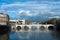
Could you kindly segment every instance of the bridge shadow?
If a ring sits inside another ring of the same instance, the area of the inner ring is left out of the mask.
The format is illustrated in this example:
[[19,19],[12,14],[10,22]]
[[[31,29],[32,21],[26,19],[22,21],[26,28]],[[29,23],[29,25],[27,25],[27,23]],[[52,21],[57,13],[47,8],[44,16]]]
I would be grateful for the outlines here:
[[10,26],[0,26],[0,33],[1,35],[10,33]]
[[10,30],[10,26],[1,26],[0,24],[0,40],[9,40],[9,36]]

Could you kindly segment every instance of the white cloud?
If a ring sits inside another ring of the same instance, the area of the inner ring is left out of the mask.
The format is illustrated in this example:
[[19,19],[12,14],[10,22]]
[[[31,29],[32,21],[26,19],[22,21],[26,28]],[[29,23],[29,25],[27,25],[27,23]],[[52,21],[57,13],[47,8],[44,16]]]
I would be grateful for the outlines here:
[[21,10],[20,12],[19,10],[19,14],[20,16],[24,15],[32,17],[39,15],[38,14],[31,12],[33,11],[25,10]]
[[28,16],[34,16],[32,12],[31,14],[30,11],[27,11],[26,14]]
[[51,18],[60,18],[60,16],[54,16],[52,17],[48,17]]

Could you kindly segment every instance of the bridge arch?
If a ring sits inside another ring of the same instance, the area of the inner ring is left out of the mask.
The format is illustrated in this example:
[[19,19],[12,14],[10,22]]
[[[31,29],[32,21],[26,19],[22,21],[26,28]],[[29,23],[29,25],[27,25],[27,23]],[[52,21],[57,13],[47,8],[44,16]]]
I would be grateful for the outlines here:
[[16,28],[18,31],[21,30],[21,26],[17,26]]
[[24,30],[27,31],[29,30],[29,26],[24,26]]
[[39,30],[45,30],[45,26],[41,25],[39,28]]
[[37,26],[31,26],[31,30],[33,31],[37,30]]
[[16,31],[21,31],[23,26],[21,25],[16,25]]
[[55,26],[53,25],[49,25],[48,28],[48,30],[54,30],[55,28]]

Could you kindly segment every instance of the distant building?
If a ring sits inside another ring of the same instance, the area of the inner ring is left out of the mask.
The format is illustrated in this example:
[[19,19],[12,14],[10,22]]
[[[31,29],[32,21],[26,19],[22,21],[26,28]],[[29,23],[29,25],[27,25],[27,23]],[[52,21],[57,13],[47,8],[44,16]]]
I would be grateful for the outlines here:
[[31,24],[33,23],[29,20],[25,20],[25,24]]
[[18,24],[20,25],[25,24],[25,20],[11,20],[10,19],[9,24],[13,25]]
[[29,21],[31,20],[11,20],[10,19],[9,24],[13,25],[17,24],[20,25],[24,25],[29,24],[27,25],[32,24],[38,24],[40,23]]
[[9,16],[6,14],[0,14],[0,25],[8,25],[9,21]]

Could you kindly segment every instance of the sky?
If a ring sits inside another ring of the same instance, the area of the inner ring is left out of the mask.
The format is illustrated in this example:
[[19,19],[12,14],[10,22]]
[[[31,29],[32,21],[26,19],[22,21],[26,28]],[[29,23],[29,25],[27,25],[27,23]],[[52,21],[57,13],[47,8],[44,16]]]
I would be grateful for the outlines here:
[[0,13],[8,14],[10,17],[10,19],[20,19],[25,20],[38,21],[42,21],[52,18],[60,18],[60,0],[0,0]]

